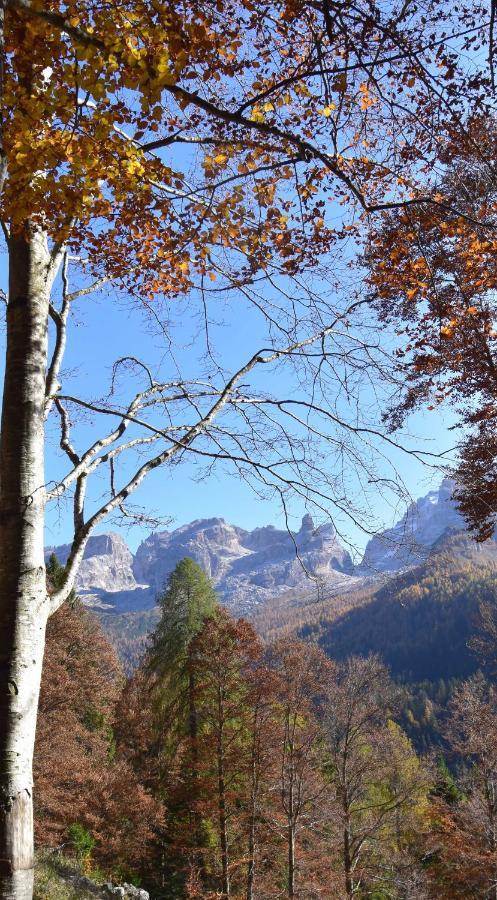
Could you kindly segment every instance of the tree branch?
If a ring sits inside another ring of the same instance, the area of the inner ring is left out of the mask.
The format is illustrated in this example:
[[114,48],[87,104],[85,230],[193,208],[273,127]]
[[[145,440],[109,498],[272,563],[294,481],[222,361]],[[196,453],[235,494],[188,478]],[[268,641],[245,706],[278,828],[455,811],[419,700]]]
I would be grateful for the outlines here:
[[67,323],[70,307],[70,297],[68,293],[68,255],[66,250],[63,257],[62,274],[63,293],[62,298],[62,304],[60,312],[50,302],[49,313],[54,323],[56,332],[55,345],[51,361],[47,372],[45,390],[45,419],[47,419],[52,407],[55,396],[60,387],[59,380],[60,370],[65,351],[67,339]]

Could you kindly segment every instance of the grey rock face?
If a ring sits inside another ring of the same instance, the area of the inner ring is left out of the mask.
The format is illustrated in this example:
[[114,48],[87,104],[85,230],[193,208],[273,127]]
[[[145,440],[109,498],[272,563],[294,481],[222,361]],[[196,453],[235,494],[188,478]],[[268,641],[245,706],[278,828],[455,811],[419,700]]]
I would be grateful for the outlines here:
[[[114,534],[93,536],[88,543],[76,585],[78,593],[89,606],[122,612],[150,608],[176,564],[187,555],[201,566],[212,581],[224,605],[238,613],[249,613],[252,608],[290,590],[298,590],[308,594],[319,586],[328,586],[353,581],[351,557],[338,541],[332,525],[325,525],[315,528],[312,518],[308,515],[303,518],[301,529],[294,534],[268,526],[249,531],[233,526],[218,518],[198,520],[174,530],[154,533],[141,544],[134,558],[122,538]],[[69,553],[69,546],[46,549],[47,558],[54,551],[61,563],[65,563]]]
[[444,479],[438,490],[432,491],[412,504],[399,522],[393,527],[373,537],[367,545],[359,571],[366,574],[381,572],[397,571],[405,567],[417,565],[425,559],[432,546],[448,531],[464,529],[465,525],[464,521],[451,498],[454,488],[454,482],[450,479]]
[[[113,607],[117,602],[121,610],[142,608],[153,603],[147,586],[138,584],[133,573],[133,556],[126,543],[120,535],[113,533],[90,536],[80,567],[76,584],[77,592],[90,606]],[[66,564],[70,550],[70,545],[63,545],[58,547],[48,547],[45,551],[46,560],[53,552],[61,564]]]
[[[201,566],[212,581],[224,605],[236,614],[248,615],[258,606],[290,593],[295,597],[351,590],[364,578],[394,571],[420,563],[445,531],[463,529],[464,523],[451,499],[454,484],[446,479],[437,490],[416,501],[396,525],[376,536],[368,543],[362,563],[355,571],[350,556],[338,540],[332,524],[315,527],[311,515],[304,516],[299,532],[292,534],[269,525],[249,531],[227,523],[221,518],[198,520],[171,531],[156,532],[143,541],[134,557],[121,537],[115,534],[93,536],[89,541],[77,581],[77,591],[87,604],[105,611],[128,612],[149,609],[153,606],[170,573],[182,558],[189,555]],[[69,552],[69,546],[54,548],[59,561],[65,563]]]
[[269,600],[292,589],[312,590],[313,582],[309,574],[325,583],[346,580],[352,573],[352,564],[349,554],[338,542],[333,528],[327,524],[315,529],[311,516],[305,516],[300,531],[292,536],[286,531],[269,526],[249,531],[230,525],[222,519],[199,520],[173,531],[153,534],[140,545],[136,554],[134,568],[135,576],[149,583],[157,593],[161,590],[170,572],[184,556],[190,556],[200,565],[211,579],[225,605],[238,612],[249,612],[252,607]]
[[[78,589],[87,590],[97,586],[101,589],[109,592],[134,589],[137,585],[133,572],[133,556],[127,545],[120,535],[113,533],[90,536],[78,574]],[[46,559],[54,551],[61,564],[66,564],[70,550],[69,544],[54,548],[50,547],[45,550]]]

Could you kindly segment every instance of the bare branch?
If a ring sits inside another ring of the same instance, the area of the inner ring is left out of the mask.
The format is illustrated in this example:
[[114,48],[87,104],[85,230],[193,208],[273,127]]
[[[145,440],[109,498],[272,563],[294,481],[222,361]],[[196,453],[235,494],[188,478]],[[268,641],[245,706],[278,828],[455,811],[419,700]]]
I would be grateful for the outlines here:
[[49,307],[49,313],[55,325],[56,334],[53,355],[47,372],[45,390],[45,420],[51,411],[55,396],[60,387],[59,380],[60,370],[65,351],[67,339],[67,323],[70,307],[70,298],[68,292],[68,266],[69,262],[67,252],[63,256],[62,277],[63,291],[61,308],[60,313],[51,303]]
[[106,276],[99,279],[92,284],[86,287],[77,290],[68,295],[68,299],[70,303],[71,303],[80,298],[88,295],[97,291],[106,284],[113,280],[110,276]]

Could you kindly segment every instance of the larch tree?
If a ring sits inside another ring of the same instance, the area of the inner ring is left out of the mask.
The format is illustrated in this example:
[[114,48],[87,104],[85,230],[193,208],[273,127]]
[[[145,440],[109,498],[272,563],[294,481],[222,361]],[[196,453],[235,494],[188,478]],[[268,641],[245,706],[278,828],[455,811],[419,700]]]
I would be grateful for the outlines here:
[[324,729],[329,755],[330,781],[336,794],[336,807],[342,833],[341,848],[345,894],[346,898],[352,898],[367,881],[370,841],[374,846],[392,811],[399,808],[406,799],[403,786],[398,794],[389,791],[373,796],[372,787],[393,774],[393,754],[387,750],[389,741],[385,741],[387,718],[395,702],[395,690],[380,659],[372,656],[365,659],[353,657],[342,666],[334,683],[330,684],[328,706],[324,715]]
[[278,697],[280,737],[278,742],[276,794],[279,798],[279,825],[286,849],[286,896],[291,900],[299,896],[303,881],[302,870],[302,844],[307,835],[312,842],[320,817],[318,810],[323,804],[327,789],[322,774],[323,759],[320,749],[321,727],[316,715],[317,705],[333,678],[334,666],[316,646],[309,645],[296,639],[288,638],[276,642],[269,650],[270,664],[279,677]]
[[201,628],[205,619],[213,616],[218,604],[217,597],[211,583],[200,566],[188,556],[179,561],[169,577],[162,593],[158,599],[161,613],[161,617],[151,638],[150,665],[158,672],[176,672],[182,668],[176,662],[185,658],[187,647],[195,635]]
[[201,871],[210,872],[205,886],[226,900],[233,896],[240,896],[241,876],[247,854],[245,838],[247,824],[244,809],[247,805],[247,793],[254,791],[249,779],[249,761],[252,757],[253,746],[251,740],[252,718],[249,672],[260,660],[262,653],[261,645],[251,625],[242,619],[237,621],[221,608],[215,616],[205,622],[204,626],[192,642],[188,667],[194,673],[195,701],[198,713],[197,760],[201,786],[196,793],[188,792],[203,820],[215,836],[215,842],[209,841],[206,847],[197,847],[197,853],[205,857],[200,866]]
[[277,763],[281,735],[278,716],[279,680],[276,674],[267,666],[266,659],[262,656],[247,674],[249,692],[247,700],[250,712],[247,725],[247,784],[245,801],[246,859],[246,881],[245,900],[254,900],[262,889],[269,895],[266,885],[261,885],[263,873],[274,882],[274,868],[275,848],[272,805],[274,786],[274,770]]
[[[479,77],[468,77],[467,55],[485,23],[479,3],[447,9],[441,0],[383,6],[363,0],[350,8],[327,0],[255,4],[250,0],[225,0],[209,5],[133,0],[110,6],[105,0],[4,1],[1,5],[0,214],[8,259],[5,368],[0,447],[0,888],[3,897],[30,898],[33,887],[32,758],[46,623],[71,592],[89,535],[109,514],[129,514],[129,497],[149,472],[189,455],[210,465],[225,461],[246,478],[285,497],[291,491],[329,512],[333,507],[357,518],[343,474],[348,464],[364,466],[366,483],[379,483],[370,455],[379,431],[371,419],[358,419],[353,402],[358,379],[389,366],[388,355],[366,322],[363,334],[354,330],[366,301],[350,302],[338,289],[336,270],[362,225],[361,216],[398,205],[440,202],[413,187],[421,164],[433,155],[432,120],[444,131],[482,88]],[[204,323],[203,370],[179,374],[173,358],[160,373],[135,356],[116,359],[108,395],[103,400],[73,392],[63,363],[77,301],[107,285],[116,285],[150,314],[169,351],[173,342],[168,320],[180,295],[189,296],[183,309],[198,333],[198,318]],[[44,563],[44,525],[47,505],[71,497],[74,531],[64,584],[48,595]],[[212,323],[221,308],[237,322],[244,309],[259,317],[258,341],[234,366],[225,364],[211,344]],[[45,441],[49,417],[57,426],[66,468],[49,484],[45,472]],[[99,421],[90,439],[72,427],[79,409]],[[290,385],[279,391],[277,373],[290,371]],[[329,474],[313,442],[325,442]],[[106,474],[92,493],[91,476]]]
[[[160,619],[150,639],[150,646],[142,665],[142,673],[146,681],[142,688],[142,702],[152,706],[152,725],[154,738],[148,752],[156,757],[158,780],[155,793],[168,805],[168,815],[180,832],[180,819],[185,817],[184,789],[178,793],[183,795],[175,801],[171,798],[170,783],[183,778],[186,782],[189,799],[186,829],[194,843],[199,844],[201,840],[199,819],[194,810],[199,786],[198,734],[199,724],[196,683],[197,674],[196,667],[191,665],[191,644],[206,622],[218,609],[217,597],[211,583],[200,566],[190,558],[186,557],[179,561],[169,578],[159,599],[161,611]],[[180,874],[182,866],[177,857],[172,861]]]
[[216,595],[211,583],[199,565],[186,556],[175,567],[159,600],[161,617],[152,635],[147,662],[148,667],[155,677],[155,702],[159,719],[161,707],[168,710],[170,750],[174,753],[174,740],[183,738],[185,734],[189,735],[194,755],[197,730],[197,714],[195,704],[195,692],[194,673],[189,666],[189,647],[196,634],[200,631],[206,619],[213,616],[218,605]]

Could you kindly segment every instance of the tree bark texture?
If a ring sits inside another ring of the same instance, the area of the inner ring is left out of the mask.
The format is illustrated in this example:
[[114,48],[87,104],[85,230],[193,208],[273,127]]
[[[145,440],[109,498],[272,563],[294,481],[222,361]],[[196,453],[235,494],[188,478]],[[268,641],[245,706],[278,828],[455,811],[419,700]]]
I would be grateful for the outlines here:
[[23,237],[11,237],[9,244],[9,299],[7,309],[7,343],[0,444],[0,897],[30,900],[33,886],[33,811],[32,764],[48,605],[44,559],[44,402],[47,355],[47,329],[49,296],[51,284],[50,257],[45,236],[39,230],[32,230]]
[[352,898],[354,893],[352,875],[352,862],[350,850],[350,833],[348,824],[346,824],[343,833],[344,859],[344,869],[346,893],[347,898]]
[[288,824],[288,897],[292,900],[295,896],[295,824],[292,817]]

